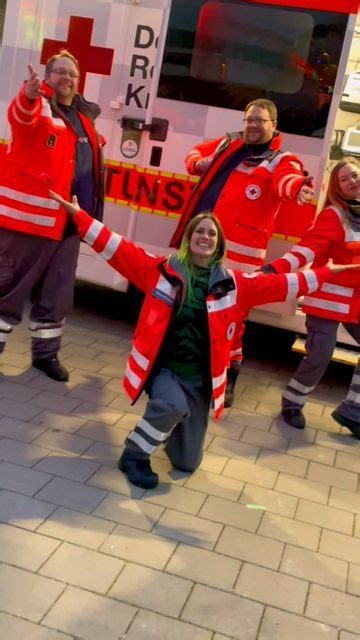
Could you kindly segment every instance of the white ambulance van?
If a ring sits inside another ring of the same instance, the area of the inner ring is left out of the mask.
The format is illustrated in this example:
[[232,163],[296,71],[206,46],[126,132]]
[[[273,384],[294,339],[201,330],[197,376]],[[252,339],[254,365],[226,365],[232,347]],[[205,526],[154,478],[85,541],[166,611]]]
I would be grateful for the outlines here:
[[[29,62],[42,74],[47,58],[65,47],[79,60],[81,71],[81,90],[87,99],[98,103],[102,110],[96,126],[106,139],[106,201],[104,221],[111,229],[136,241],[154,254],[168,254],[171,237],[197,178],[186,175],[184,157],[195,144],[242,128],[245,105],[252,99],[265,97],[275,101],[279,112],[278,123],[284,139],[283,148],[300,156],[314,180],[318,199],[332,139],[335,119],[346,78],[346,70],[357,17],[359,0],[84,0],[0,0],[1,59],[0,64],[0,151],[5,152],[10,133],[6,116],[7,106],[26,76]],[[308,227],[317,210],[315,203],[306,207],[284,206],[279,212],[267,256],[269,260],[284,253]],[[82,245],[77,274],[80,279],[125,292],[128,284],[86,246]],[[298,331],[303,329],[303,319],[296,306],[283,303],[254,310],[252,317],[259,322]]]

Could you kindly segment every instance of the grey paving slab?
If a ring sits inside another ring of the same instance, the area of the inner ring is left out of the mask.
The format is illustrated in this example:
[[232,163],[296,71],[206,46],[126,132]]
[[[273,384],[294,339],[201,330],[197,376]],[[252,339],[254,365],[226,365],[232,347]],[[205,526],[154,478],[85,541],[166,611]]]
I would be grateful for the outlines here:
[[33,388],[33,389],[21,384],[5,381],[0,381],[0,398],[5,398],[21,402],[27,403],[38,394],[37,390]]
[[227,462],[223,471],[223,475],[228,477],[240,479],[240,480],[264,487],[273,488],[279,474],[275,471],[243,460],[239,460],[229,459]]
[[267,607],[261,625],[257,640],[290,640],[305,640],[338,640],[338,629],[306,618],[269,607]]
[[62,414],[68,414],[80,404],[81,400],[67,396],[61,395],[55,393],[43,391],[36,396],[32,400],[33,404],[44,409],[52,409],[50,410]]
[[304,500],[300,500],[296,514],[296,519],[297,519],[329,529],[351,535],[354,527],[354,514],[331,507]]
[[280,608],[287,611],[301,614],[303,612],[308,590],[308,582],[300,579],[261,567],[256,566],[248,563],[244,563],[240,570],[240,574],[236,583],[234,591],[238,594],[247,598]]
[[240,504],[233,504],[231,501],[213,496],[209,496],[199,512],[199,516],[203,518],[249,531],[256,531],[263,515],[262,510],[248,509],[246,505]]
[[[112,492],[116,492],[126,496],[130,496],[134,498],[138,498],[144,494],[145,490],[129,483],[125,474],[119,472],[118,468],[112,468],[104,465],[100,467],[100,469],[90,477],[87,483],[88,484],[102,488]],[[155,465],[153,465],[154,471],[155,469]]]
[[239,501],[244,504],[249,508],[260,508],[263,506],[265,511],[269,511],[290,517],[294,516],[298,503],[298,498],[276,491],[250,484],[246,484]]
[[[98,549],[115,527],[115,523],[83,513],[78,512],[67,508],[60,507],[53,511],[52,515],[37,528],[38,532],[62,540],[74,543],[90,549]],[[1,499],[0,501],[0,511],[1,509]]]
[[0,486],[1,488],[20,493],[28,496],[32,496],[36,493],[50,481],[53,476],[48,473],[45,473],[6,462],[0,462]]
[[56,505],[36,499],[31,497],[23,496],[17,493],[4,490],[0,492],[0,521],[12,524],[31,530],[35,530],[55,509]]
[[145,609],[169,616],[178,617],[192,589],[193,585],[191,581],[150,568],[128,563],[109,591],[109,596]]
[[359,601],[358,597],[350,595],[318,585],[311,585],[305,613],[308,617],[321,621],[347,631],[357,633],[360,628],[360,618]]
[[[100,465],[94,461],[79,457],[62,454],[57,452],[50,452],[48,456],[35,465],[34,469],[41,471],[45,471],[50,474],[63,477],[72,480],[80,482],[84,482],[87,480],[99,469]],[[1,465],[0,467],[0,474],[1,472]]]
[[292,544],[313,550],[317,550],[319,544],[321,529],[317,526],[311,525],[272,513],[265,513],[260,524],[258,531],[261,535]]
[[231,636],[238,636],[241,632],[241,637],[245,640],[255,640],[263,611],[263,605],[244,598],[212,588],[200,585],[196,585],[189,599],[186,604],[181,616],[183,620],[197,624]]
[[[104,425],[103,423],[93,422],[88,422],[87,424],[77,431],[77,434],[85,438],[94,440],[98,442],[103,442],[115,446],[122,446],[129,433],[129,429],[122,429],[117,421],[116,426]],[[133,426],[135,426],[135,421],[133,421]]]
[[221,554],[183,544],[179,544],[166,567],[166,571],[206,585],[211,586],[228,591],[232,590],[241,566],[241,561],[227,557]]
[[48,454],[49,449],[36,445],[23,443],[19,441],[3,438],[0,442],[0,458],[4,461],[10,462],[24,466],[31,467]]
[[225,527],[214,550],[225,555],[247,561],[270,568],[277,569],[279,566],[284,547],[283,543],[260,536],[231,527]]
[[82,548],[68,543],[63,543],[51,556],[40,569],[40,574],[69,584],[102,594],[107,593],[124,566],[124,562],[120,560],[92,550]]
[[204,503],[206,499],[206,495],[199,491],[195,491],[182,487],[171,484],[167,485],[160,485],[155,489],[146,491],[144,495],[144,500],[158,505],[164,507],[171,507],[179,511],[190,514],[197,514]]
[[0,524],[0,562],[10,564],[31,571],[36,572],[52,553],[56,550],[60,543],[55,540],[42,535],[21,529],[17,527],[4,524]]
[[50,481],[48,485],[38,492],[37,497],[60,506],[65,506],[79,511],[90,512],[99,504],[106,494],[103,490],[69,480],[65,478],[56,477]]
[[18,640],[22,638],[25,640],[72,640],[73,636],[68,635],[38,624],[33,623],[5,613],[0,613],[0,637],[1,637],[7,640]]
[[73,434],[65,433],[59,430],[49,429],[35,440],[32,444],[52,450],[66,453],[80,454],[84,452],[95,442],[91,438],[86,438]]
[[110,408],[103,405],[97,404],[93,402],[81,402],[72,413],[72,415],[83,417],[90,421],[94,419],[105,424],[113,425],[117,422],[120,416],[121,411],[115,410]]
[[212,632],[198,627],[194,625],[184,623],[177,620],[154,613],[146,611],[140,611],[131,626],[126,635],[126,640],[169,640],[170,637],[173,640],[212,640]]
[[187,475],[185,483],[186,488],[194,489],[206,494],[209,495],[221,497],[230,500],[237,501],[244,487],[244,483],[235,479],[227,478],[222,475],[216,474],[199,469],[193,474]]
[[329,530],[324,530],[322,533],[319,549],[320,552],[333,556],[333,557],[343,559],[349,562],[360,564],[360,539]]
[[311,582],[320,584],[344,591],[346,587],[346,583],[348,572],[348,564],[344,561],[330,556],[293,546],[287,545],[281,562],[280,569],[282,572],[290,574]]
[[129,605],[73,587],[68,587],[44,619],[43,623],[69,634],[88,640],[98,640],[102,638],[109,640],[117,640],[122,637],[135,615],[137,610]]
[[247,461],[255,462],[255,461],[259,454],[260,448],[252,445],[222,437],[216,436],[213,440],[209,448],[209,451],[231,458],[242,458]]
[[75,432],[79,429],[87,422],[87,418],[76,417],[74,416],[57,414],[50,411],[43,411],[37,415],[36,422],[39,424],[44,425],[48,428],[57,429],[71,433]]
[[150,531],[159,519],[165,508],[140,500],[132,499],[131,497],[110,493],[104,499],[98,507],[93,512],[94,515],[147,531]]
[[39,622],[48,610],[55,602],[64,590],[65,586],[57,581],[37,575],[21,569],[2,564],[0,574],[0,599],[2,611],[22,617],[26,618],[34,622]]
[[167,538],[208,549],[213,549],[222,530],[222,525],[205,519],[173,510],[167,509],[159,519],[153,530],[156,533]]
[[19,402],[18,401],[5,398],[0,398],[0,415],[15,418],[22,420],[30,420],[40,413],[41,409],[40,407],[34,404]]
[[360,515],[360,494],[356,492],[349,491],[338,488],[332,488],[329,499],[329,506],[335,507],[349,511]]
[[358,474],[340,469],[334,468],[330,468],[327,466],[313,462],[310,462],[309,468],[307,472],[307,478],[316,482],[319,482],[350,491],[356,491],[358,484]]
[[0,417],[0,436],[5,437],[25,442],[31,442],[47,430],[47,427],[36,423],[28,422],[13,418],[7,417]]
[[117,525],[113,532],[107,538],[100,548],[100,550],[111,555],[157,569],[163,569],[171,556],[176,546],[174,542],[153,533],[145,532],[122,525]]

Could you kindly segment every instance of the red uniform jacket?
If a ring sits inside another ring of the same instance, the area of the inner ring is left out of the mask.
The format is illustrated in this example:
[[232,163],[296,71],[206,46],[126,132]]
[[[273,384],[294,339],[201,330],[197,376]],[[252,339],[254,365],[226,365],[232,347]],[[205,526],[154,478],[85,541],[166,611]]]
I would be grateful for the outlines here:
[[[134,403],[141,393],[158,356],[170,322],[175,305],[184,294],[186,283],[182,273],[182,266],[177,257],[164,258],[152,256],[126,239],[112,232],[101,223],[82,211],[74,217],[81,237],[115,269],[145,293],[145,297],[133,339],[133,345],[125,372],[124,388]],[[320,282],[329,277],[329,269],[325,267],[317,272],[308,271],[297,274],[273,275],[266,275],[260,272],[251,274],[227,270],[218,265],[214,265],[211,277],[212,284],[207,299],[211,356],[211,373],[215,415],[220,416],[223,406],[226,383],[226,375],[236,324],[246,317],[251,307],[269,302],[286,300],[317,289]]]
[[[248,159],[240,164],[230,173],[213,210],[214,215],[221,221],[227,241],[227,257],[241,263],[256,265],[263,265],[269,239],[273,229],[274,221],[282,200],[295,198],[306,179],[301,161],[294,154],[281,151],[281,135],[276,133],[265,152],[260,156]],[[211,157],[212,163],[196,185],[171,241],[172,246],[179,247],[186,224],[193,216],[201,196],[212,183],[227,160],[244,146],[242,135],[238,133],[197,145],[187,156],[186,165],[189,173],[196,173],[195,164],[201,159]]]
[[[345,210],[338,206],[329,206],[320,213],[312,227],[307,231],[298,245],[293,246],[290,252],[270,264],[279,273],[292,271],[312,262],[314,268],[321,267],[331,259],[337,264],[360,263],[360,232],[353,231],[350,227]],[[355,323],[359,322],[360,310],[360,271],[354,270],[335,275],[330,273],[328,278],[315,293],[304,297],[303,311],[308,314],[343,322]]]
[[[70,190],[75,167],[75,152],[78,135],[68,121],[64,119],[62,112],[46,98],[42,96],[33,101],[27,99],[24,84],[19,93],[9,105],[8,116],[12,131],[12,140],[4,157],[0,171],[0,226],[14,231],[58,240],[62,238],[67,218],[67,214],[60,205],[49,197],[49,189],[53,189],[65,198],[70,200]],[[99,197],[101,189],[101,155],[98,137],[91,119],[77,110],[93,150],[95,193]],[[43,84],[49,98],[53,95],[53,90]],[[91,105],[84,100],[82,104]]]

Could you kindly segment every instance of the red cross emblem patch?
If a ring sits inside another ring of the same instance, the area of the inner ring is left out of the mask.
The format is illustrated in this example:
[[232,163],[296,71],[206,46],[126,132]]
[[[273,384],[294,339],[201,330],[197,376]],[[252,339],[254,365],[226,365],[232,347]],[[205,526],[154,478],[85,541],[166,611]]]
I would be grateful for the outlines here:
[[261,190],[259,186],[254,184],[251,184],[246,187],[245,193],[247,198],[251,200],[255,200],[258,199],[261,195]]

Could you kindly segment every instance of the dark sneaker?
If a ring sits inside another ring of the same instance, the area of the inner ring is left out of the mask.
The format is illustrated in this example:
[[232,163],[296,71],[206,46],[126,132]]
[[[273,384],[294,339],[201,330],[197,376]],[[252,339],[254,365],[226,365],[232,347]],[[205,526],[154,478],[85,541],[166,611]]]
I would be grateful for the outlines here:
[[224,406],[224,408],[228,408],[232,406],[234,401],[234,389],[229,387],[227,387],[225,391]]
[[136,486],[146,489],[151,489],[158,485],[158,475],[152,471],[149,459],[139,459],[132,457],[130,453],[125,449],[118,462],[118,468],[127,475],[129,481]]
[[39,370],[43,372],[50,378],[54,380],[59,381],[66,382],[69,378],[69,374],[67,370],[60,363],[57,357],[53,357],[51,358],[41,358],[33,360],[32,365]]
[[343,416],[336,410],[334,410],[331,415],[336,422],[342,426],[343,426],[349,429],[353,434],[356,438],[360,440],[360,423],[352,420]]
[[291,426],[297,429],[304,429],[306,424],[305,417],[300,409],[292,408],[294,409],[282,409],[281,416],[286,423]]
[[240,363],[233,363],[232,366],[227,369],[227,379],[226,384],[224,404],[224,408],[228,408],[232,406],[234,401],[235,384],[239,374],[241,365]]

